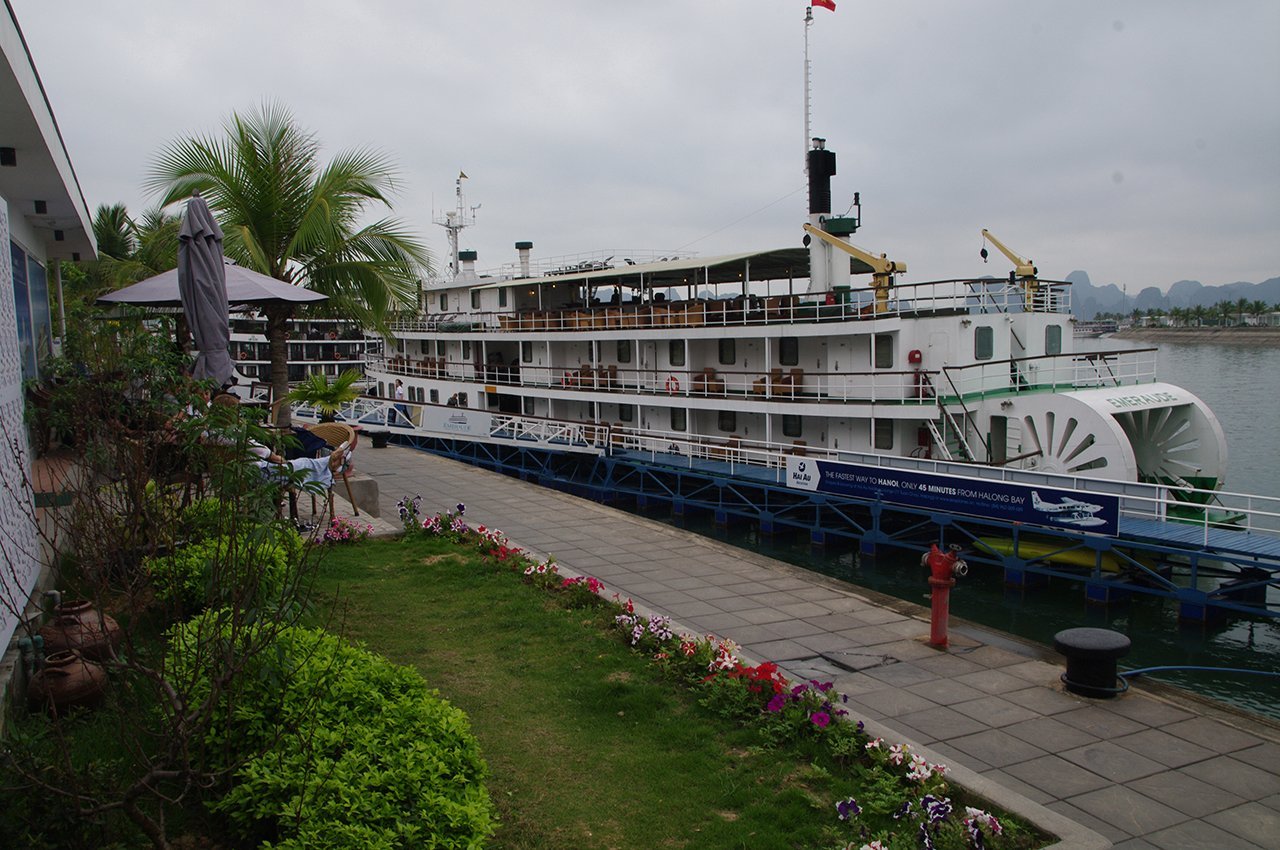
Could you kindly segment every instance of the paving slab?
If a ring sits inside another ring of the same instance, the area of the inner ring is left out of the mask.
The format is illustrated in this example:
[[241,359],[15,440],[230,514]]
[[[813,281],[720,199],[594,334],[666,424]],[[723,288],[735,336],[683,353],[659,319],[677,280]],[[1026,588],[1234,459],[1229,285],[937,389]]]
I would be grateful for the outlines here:
[[1133,836],[1145,835],[1188,820],[1188,816],[1178,810],[1146,796],[1127,786],[1113,785],[1069,798],[1071,804],[1104,822]]
[[1280,837],[1280,814],[1274,809],[1257,802],[1250,802],[1234,808],[1206,816],[1205,821],[1235,836],[1262,846],[1276,847]]
[[1166,768],[1161,763],[1107,741],[1101,741],[1096,743],[1068,750],[1060,754],[1063,758],[1102,776],[1116,783],[1122,783],[1160,772]]
[[1050,795],[1055,799],[1064,799],[1111,785],[1110,780],[1055,755],[1045,755],[1036,759],[1005,767],[1005,772]]
[[[1229,850],[1274,850],[1274,844],[1261,845],[1247,841],[1212,824],[1202,820],[1190,820],[1169,828],[1152,833],[1145,838],[1149,846],[1164,850]],[[1130,847],[1127,842],[1115,845],[1117,849]]]

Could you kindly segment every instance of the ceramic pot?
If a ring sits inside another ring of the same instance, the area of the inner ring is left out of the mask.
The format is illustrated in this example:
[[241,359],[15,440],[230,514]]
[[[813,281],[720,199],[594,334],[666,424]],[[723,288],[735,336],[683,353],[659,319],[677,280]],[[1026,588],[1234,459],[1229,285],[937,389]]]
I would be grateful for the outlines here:
[[85,659],[75,651],[56,652],[46,657],[43,668],[34,675],[28,685],[28,704],[32,711],[44,709],[56,716],[64,713],[73,708],[93,708],[101,703],[105,690],[107,678],[104,668],[100,665]]
[[104,661],[113,659],[120,642],[120,628],[114,619],[101,613],[88,600],[72,600],[56,607],[51,621],[41,628],[40,633],[44,640],[45,652],[50,655],[65,651],[79,651],[87,660]]

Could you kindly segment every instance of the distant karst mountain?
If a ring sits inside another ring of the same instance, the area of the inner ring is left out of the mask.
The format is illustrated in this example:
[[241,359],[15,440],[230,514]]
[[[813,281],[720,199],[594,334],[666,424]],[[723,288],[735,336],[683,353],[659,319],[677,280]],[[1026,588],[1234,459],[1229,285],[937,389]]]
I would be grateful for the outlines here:
[[1280,277],[1275,277],[1260,283],[1239,282],[1215,286],[1206,286],[1198,281],[1185,280],[1174,283],[1166,294],[1154,287],[1145,288],[1133,296],[1126,297],[1124,292],[1114,284],[1099,286],[1092,284],[1086,271],[1076,270],[1064,278],[1071,283],[1072,311],[1076,317],[1087,320],[1092,319],[1099,313],[1129,313],[1136,309],[1144,313],[1159,309],[1209,307],[1224,301],[1237,301],[1242,298],[1252,301],[1259,300],[1271,305],[1280,303]]

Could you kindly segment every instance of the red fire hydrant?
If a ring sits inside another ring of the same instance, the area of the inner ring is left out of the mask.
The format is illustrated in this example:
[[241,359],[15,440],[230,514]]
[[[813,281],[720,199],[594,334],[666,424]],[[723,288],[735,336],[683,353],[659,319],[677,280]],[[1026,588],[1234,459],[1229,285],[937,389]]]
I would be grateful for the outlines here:
[[939,648],[945,648],[949,646],[948,631],[950,590],[955,584],[955,576],[963,576],[967,574],[967,563],[959,558],[960,546],[952,543],[944,554],[936,544],[931,544],[930,551],[922,556],[921,563],[930,569],[931,574],[928,580],[931,588],[931,629],[929,645]]

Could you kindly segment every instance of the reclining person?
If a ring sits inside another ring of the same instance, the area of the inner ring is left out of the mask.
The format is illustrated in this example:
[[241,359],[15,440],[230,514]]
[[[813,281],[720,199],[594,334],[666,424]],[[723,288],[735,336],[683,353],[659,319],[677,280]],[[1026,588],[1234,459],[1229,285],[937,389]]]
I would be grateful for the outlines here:
[[[268,447],[250,438],[247,443],[247,450],[255,459],[255,463],[265,476],[274,477],[281,483],[299,483],[303,485],[317,483],[326,488],[332,487],[334,475],[352,469],[350,460],[354,447],[348,442],[343,443],[326,456],[318,457],[301,457],[288,459],[274,452]],[[223,407],[238,408],[240,399],[229,393],[220,393],[212,398],[211,403]],[[219,438],[206,432],[206,438],[214,442],[229,442],[224,438]]]

